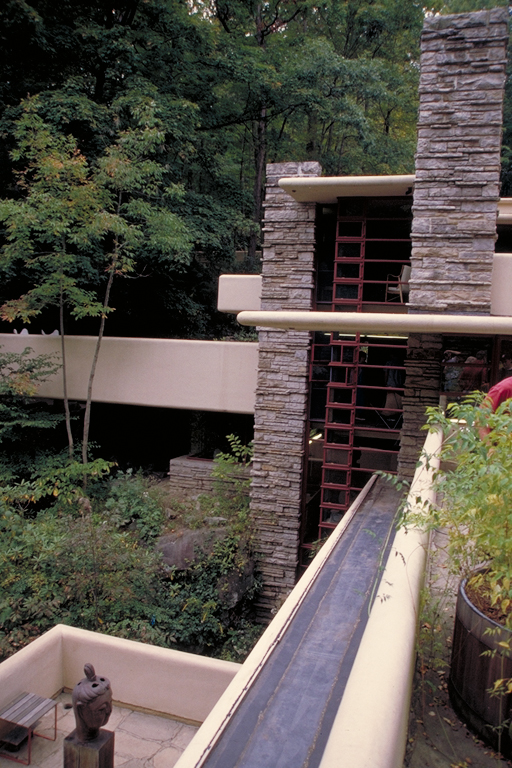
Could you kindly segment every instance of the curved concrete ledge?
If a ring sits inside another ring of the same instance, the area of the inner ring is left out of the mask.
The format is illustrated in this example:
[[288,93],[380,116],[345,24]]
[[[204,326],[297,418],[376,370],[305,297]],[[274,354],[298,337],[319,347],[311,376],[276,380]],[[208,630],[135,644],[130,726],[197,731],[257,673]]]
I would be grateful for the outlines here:
[[[420,592],[423,584],[428,546],[428,536],[419,529],[402,529],[398,531],[381,580],[374,605],[347,684],[321,763],[319,768],[339,768],[341,754],[345,768],[401,768],[404,759],[416,652],[416,640]],[[432,475],[439,465],[437,457],[442,440],[441,433],[430,433],[425,443],[425,452],[431,457],[428,468],[424,459],[416,471],[409,495],[412,505],[422,505],[425,500],[433,500]]]

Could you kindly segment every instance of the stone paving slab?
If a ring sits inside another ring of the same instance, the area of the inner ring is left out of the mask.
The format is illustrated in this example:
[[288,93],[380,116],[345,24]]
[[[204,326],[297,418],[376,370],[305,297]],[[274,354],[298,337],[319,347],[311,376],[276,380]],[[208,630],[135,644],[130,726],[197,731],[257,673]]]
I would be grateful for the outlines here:
[[[127,708],[114,707],[106,729],[116,732],[114,763],[115,768],[172,768],[196,732],[198,728],[165,717],[134,711]],[[63,768],[63,742],[65,737],[74,730],[75,722],[71,706],[71,694],[63,693],[58,697],[57,716],[57,738],[55,742],[36,737],[32,741],[32,755],[31,768]],[[37,730],[45,735],[53,735],[53,711],[42,719]],[[17,764],[11,760],[0,757],[0,768],[12,768]],[[25,744],[16,755],[26,759],[27,749]]]

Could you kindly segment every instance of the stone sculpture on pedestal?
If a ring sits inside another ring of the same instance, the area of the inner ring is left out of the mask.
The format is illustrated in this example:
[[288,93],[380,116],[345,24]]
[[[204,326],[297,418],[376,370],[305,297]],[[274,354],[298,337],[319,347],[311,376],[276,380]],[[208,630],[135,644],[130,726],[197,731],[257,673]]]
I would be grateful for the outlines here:
[[108,722],[112,709],[112,693],[109,679],[96,675],[93,665],[88,663],[83,667],[86,677],[77,683],[72,692],[72,701],[76,724],[76,728],[64,741],[64,768],[113,768],[114,750],[114,733],[106,730],[99,730]]

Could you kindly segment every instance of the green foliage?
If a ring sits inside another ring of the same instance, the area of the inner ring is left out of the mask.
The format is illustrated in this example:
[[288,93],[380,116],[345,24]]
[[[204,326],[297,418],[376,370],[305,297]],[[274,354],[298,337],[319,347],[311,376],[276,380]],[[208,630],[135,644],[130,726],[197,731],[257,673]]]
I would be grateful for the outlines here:
[[72,515],[44,512],[32,521],[3,503],[0,515],[1,540],[0,551],[0,623],[3,633],[0,642],[0,649],[6,655],[58,622],[68,623],[85,628],[106,630],[127,618],[135,620],[148,615],[153,584],[152,579],[157,564],[155,556],[145,549],[137,546],[129,534],[119,532],[108,519],[101,519],[88,513],[78,518]]
[[110,483],[108,496],[105,503],[105,507],[108,511],[110,520],[120,528],[126,528],[129,524],[134,523],[141,539],[147,542],[153,541],[161,532],[165,517],[161,503],[158,497],[158,488],[140,472],[133,474],[132,470],[127,470],[126,473],[119,472],[114,480]]
[[[243,578],[250,559],[250,545],[246,531],[240,533],[238,517],[223,538],[215,540],[188,570],[180,571],[163,567],[160,557],[152,548],[156,536],[164,530],[166,517],[164,506],[168,502],[157,485],[139,474],[119,473],[116,478],[102,479],[96,474],[97,485],[88,485],[89,499],[75,486],[61,484],[51,507],[33,513],[34,499],[28,498],[34,487],[24,483],[1,489],[0,506],[0,657],[8,655],[58,622],[160,645],[241,660],[258,633],[249,620],[250,601],[259,586],[257,580],[242,604],[232,608],[228,600],[230,580]],[[85,467],[77,461],[72,468],[64,462],[66,480],[74,470],[78,482],[86,469],[93,470],[94,461]],[[54,482],[60,480],[54,469]]]
[[261,636],[265,627],[253,624],[243,619],[236,628],[228,629],[226,633],[226,640],[221,648],[220,659],[242,663],[252,650],[254,646]]
[[512,422],[509,412],[511,402],[502,403],[494,413],[481,394],[450,406],[446,414],[439,408],[428,408],[428,429],[442,431],[444,440],[441,452],[442,468],[434,474],[434,487],[438,499],[436,503],[425,502],[420,508],[410,502],[406,503],[403,520],[405,524],[416,524],[430,530],[446,528],[449,538],[448,549],[450,568],[467,576],[478,566],[487,565],[486,575],[479,574],[471,578],[468,586],[478,587],[493,606],[502,613],[507,626],[512,629]]
[[30,347],[26,347],[21,353],[0,352],[0,443],[7,441],[11,452],[15,442],[21,438],[21,433],[30,429],[32,440],[34,436],[33,430],[43,430],[54,426],[62,420],[61,416],[49,413],[40,403],[30,399],[37,394],[38,386],[56,373],[60,366],[56,361],[54,355],[42,355],[36,356]]
[[253,454],[253,444],[244,445],[238,436],[231,434],[226,437],[230,446],[230,452],[220,452],[215,456],[212,474],[215,480],[214,487],[217,513],[226,518],[229,524],[240,533],[250,536],[252,528],[249,506],[249,492],[250,484],[249,469]]

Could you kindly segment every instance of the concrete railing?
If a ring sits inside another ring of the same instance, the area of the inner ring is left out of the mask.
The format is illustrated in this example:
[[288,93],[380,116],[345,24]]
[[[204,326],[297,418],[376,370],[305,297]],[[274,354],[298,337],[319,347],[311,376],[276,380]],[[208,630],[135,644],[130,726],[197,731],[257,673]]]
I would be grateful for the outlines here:
[[[428,545],[428,537],[419,530],[401,530],[397,532],[350,676],[319,768],[339,768],[342,754],[342,764],[351,768],[398,768],[402,766],[405,750],[415,661],[420,593],[424,578]],[[175,768],[199,768],[205,761],[227,723],[270,655],[274,646],[282,640],[288,625],[350,520],[347,513],[315,558],[255,647],[230,685],[178,761]],[[410,498],[415,504],[432,497],[432,474],[437,464],[436,456],[441,445],[441,436],[433,433],[426,439],[425,450],[431,458],[428,464],[424,461],[417,470],[411,487]]]
[[83,676],[84,663],[92,663],[98,673],[107,675],[111,681],[115,703],[167,715],[176,719],[196,724],[202,723],[240,668],[240,664],[162,648],[63,625],[58,625],[0,664],[0,708],[22,691],[28,691],[44,697],[52,697],[64,689],[72,689]]
[[[376,598],[319,768],[336,768],[339,764],[339,755],[343,754],[343,763],[351,768],[402,768],[405,753],[416,653],[416,642],[419,614],[420,594],[424,581],[429,536],[416,528],[401,529],[397,533],[383,573]],[[425,501],[435,501],[431,478],[439,465],[439,453],[442,443],[442,433],[429,433],[423,449],[429,461],[423,457],[412,482],[408,500],[412,507],[422,508]]]
[[[93,400],[99,402],[236,413],[254,413],[258,357],[258,342],[235,342],[163,339],[104,337],[101,347],[93,390]],[[85,401],[87,392],[87,385],[96,339],[90,336],[67,336],[65,340],[67,371],[68,395],[71,400]],[[20,352],[29,346],[36,354],[53,353],[59,360],[61,351],[61,337],[34,335],[0,334],[0,347],[3,352]],[[63,398],[62,375],[60,370],[47,382],[40,386],[38,393],[43,398]]]

